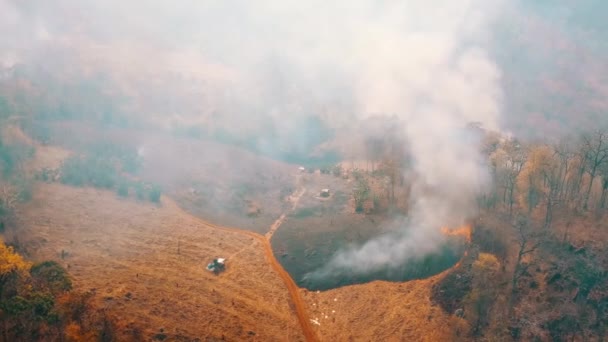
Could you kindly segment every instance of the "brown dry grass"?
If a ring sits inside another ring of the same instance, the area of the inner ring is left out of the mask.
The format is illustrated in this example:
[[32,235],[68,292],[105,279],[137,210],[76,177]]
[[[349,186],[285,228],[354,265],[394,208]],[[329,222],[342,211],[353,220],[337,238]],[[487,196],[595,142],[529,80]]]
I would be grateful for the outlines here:
[[[135,327],[148,337],[163,330],[170,338],[189,337],[224,337],[229,340],[304,340],[284,284],[270,266],[259,241],[241,234],[218,230],[205,225],[167,202],[161,207],[128,200],[119,200],[113,193],[91,189],[78,189],[55,184],[39,184],[30,203],[23,208],[18,224],[19,243],[34,260],[53,259],[62,262],[73,276],[77,288],[83,290],[95,289],[97,301],[117,319],[120,339],[129,339]],[[217,256],[229,258],[227,271],[217,277],[203,268],[208,261]],[[62,249],[69,255],[61,261]]]
[[304,290],[304,298],[307,303],[311,319],[316,319],[321,325],[313,325],[324,341],[461,341],[467,334],[467,324],[464,320],[447,314],[439,307],[432,305],[430,299],[432,285],[446,273],[423,280],[418,280],[401,283],[378,281],[366,284],[349,286],[322,292],[311,292]]
[[[20,220],[19,242],[33,259],[55,259],[67,265],[78,289],[85,290],[95,289],[97,302],[117,319],[120,340],[131,339],[136,328],[144,336],[153,336],[163,330],[172,340],[181,337],[224,337],[228,340],[304,340],[283,282],[271,268],[260,242],[242,234],[218,230],[203,224],[166,201],[162,207],[119,199],[110,192],[88,189],[78,189],[55,184],[38,184],[33,200],[23,208]],[[313,327],[322,341],[370,341],[381,340],[438,341],[458,339],[456,332],[466,335],[466,324],[431,305],[430,288],[442,274],[429,279],[404,283],[373,282],[369,284],[350,286],[319,293],[300,290],[307,305],[310,318],[319,320],[322,325]],[[202,268],[215,256],[229,256],[228,271],[216,277]],[[61,261],[62,249],[69,254]]]

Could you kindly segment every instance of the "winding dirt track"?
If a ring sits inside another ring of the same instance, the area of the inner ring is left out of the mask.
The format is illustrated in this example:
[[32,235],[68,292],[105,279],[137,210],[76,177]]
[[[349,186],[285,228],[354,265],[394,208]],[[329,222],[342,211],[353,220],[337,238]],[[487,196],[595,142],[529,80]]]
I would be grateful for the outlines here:
[[299,289],[291,277],[277,260],[274,255],[270,242],[271,233],[269,236],[264,236],[254,232],[233,228],[220,226],[196,217],[185,211],[173,200],[163,195],[163,204],[172,206],[184,214],[193,217],[202,224],[216,229],[239,234],[248,236],[259,241],[262,245],[267,259],[272,267],[282,279],[285,284],[290,295],[301,327],[304,335],[307,341],[319,341],[309,320],[305,305],[300,295]]

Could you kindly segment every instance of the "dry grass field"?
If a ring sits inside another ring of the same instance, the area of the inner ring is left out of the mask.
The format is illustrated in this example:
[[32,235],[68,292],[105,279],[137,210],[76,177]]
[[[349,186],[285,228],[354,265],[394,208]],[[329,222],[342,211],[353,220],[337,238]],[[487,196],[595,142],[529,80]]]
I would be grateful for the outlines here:
[[310,317],[319,324],[314,324],[315,329],[323,341],[453,341],[466,340],[467,324],[463,319],[447,314],[439,307],[432,304],[430,300],[431,289],[434,283],[444,276],[445,272],[430,278],[399,283],[378,281],[365,284],[348,286],[321,292],[304,291],[304,298],[308,305]]
[[[458,335],[465,336],[467,327],[463,320],[448,315],[429,301],[431,288],[447,271],[428,279],[399,283],[378,281],[320,292],[298,289],[291,277],[276,260],[269,241],[275,230],[281,232],[281,224],[292,219],[293,210],[310,206],[310,196],[316,196],[320,184],[305,182],[298,176],[293,187],[293,196],[286,196],[291,202],[281,204],[282,215],[275,216],[275,224],[247,228],[267,235],[242,230],[219,227],[205,221],[202,212],[194,210],[195,217],[181,209],[171,198],[164,197],[161,205],[120,198],[114,192],[87,188],[76,188],[58,184],[36,183],[31,201],[20,208],[15,228],[4,233],[7,241],[17,244],[21,252],[33,260],[55,259],[68,269],[78,290],[93,291],[96,304],[117,322],[118,339],[129,341],[163,339],[171,341],[219,340],[288,341],[319,340],[324,341],[425,340],[429,341],[458,340]],[[70,152],[53,146],[37,146],[39,151],[30,166],[32,171],[44,167],[55,168]],[[216,276],[204,268],[215,257],[227,257],[227,271]]]
[[[21,209],[18,240],[24,251],[34,260],[55,259],[67,266],[78,290],[95,290],[97,300],[119,323],[119,336],[124,339],[139,335],[148,338],[162,333],[172,340],[188,340],[202,337],[232,340],[304,340],[283,281],[270,266],[260,242],[246,235],[215,229],[184,213],[167,200],[160,206],[118,199],[114,193],[90,189],[78,189],[55,184],[38,184],[33,200]],[[205,270],[205,265],[215,257],[227,257],[227,271],[217,276]]]

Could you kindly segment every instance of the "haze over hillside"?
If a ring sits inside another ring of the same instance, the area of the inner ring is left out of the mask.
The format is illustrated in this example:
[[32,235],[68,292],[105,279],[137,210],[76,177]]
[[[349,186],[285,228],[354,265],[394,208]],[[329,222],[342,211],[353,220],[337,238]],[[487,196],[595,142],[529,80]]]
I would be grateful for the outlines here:
[[[319,140],[307,137],[302,141],[292,142],[301,125],[277,119],[282,115],[299,116],[318,116],[331,128],[341,127],[360,114],[391,112],[387,98],[391,91],[372,71],[397,70],[397,55],[413,61],[416,55],[432,64],[432,56],[424,52],[433,43],[423,44],[430,36],[421,36],[422,41],[401,44],[414,44],[405,52],[396,51],[395,42],[405,37],[384,35],[378,40],[381,32],[395,34],[408,30],[407,25],[398,26],[388,13],[409,12],[420,28],[452,25],[437,13],[425,15],[427,7],[392,1],[373,4],[364,1],[330,5],[322,3],[291,4],[269,0],[252,6],[243,1],[205,2],[184,2],[178,5],[160,2],[136,3],[83,1],[76,5],[70,2],[3,1],[1,31],[8,32],[0,40],[2,65],[6,68],[19,65],[40,82],[68,82],[73,85],[86,83],[91,91],[102,91],[108,98],[105,105],[108,111],[119,111],[167,125],[193,124],[220,127],[230,133],[238,121],[241,133],[253,141],[262,131],[272,141],[255,141],[259,149],[269,149],[276,140],[292,149],[309,148]],[[605,107],[606,48],[602,38],[606,28],[598,16],[604,5],[597,1],[555,4],[542,2],[501,2],[497,4],[468,1],[450,3],[441,1],[428,7],[446,6],[446,18],[458,18],[458,12],[473,8],[482,12],[481,18],[490,21],[473,41],[494,57],[501,73],[501,84],[504,91],[504,126],[528,135],[533,134],[526,126],[542,124],[551,134],[563,133],[570,124],[585,126],[602,118],[601,112]],[[364,108],[374,103],[360,96],[367,93],[384,107]],[[63,85],[66,94],[84,90]],[[466,22],[474,23],[477,17],[467,17]]]
[[603,15],[608,6],[597,0],[571,2],[487,0],[322,0],[83,1],[0,0],[0,340],[259,340],[480,340],[603,340],[608,332],[608,259],[606,254],[608,203],[608,26]]

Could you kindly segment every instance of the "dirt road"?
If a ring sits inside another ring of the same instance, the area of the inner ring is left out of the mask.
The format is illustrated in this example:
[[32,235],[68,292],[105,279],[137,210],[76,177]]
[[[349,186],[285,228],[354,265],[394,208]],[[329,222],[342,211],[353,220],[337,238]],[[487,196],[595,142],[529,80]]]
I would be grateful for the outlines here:
[[[236,233],[248,236],[258,241],[262,244],[267,259],[275,271],[281,278],[285,284],[289,293],[295,308],[298,319],[304,335],[307,341],[319,341],[313,329],[307,313],[305,304],[300,294],[299,289],[289,274],[285,270],[275,257],[270,242],[270,237],[273,235],[263,236],[254,232],[234,228],[219,226],[196,217],[194,218],[202,224],[220,230]],[[186,215],[193,216],[179,207],[173,200],[167,197],[163,197],[162,201],[164,205],[168,205],[173,207]],[[279,218],[276,225],[275,230],[283,219]],[[284,220],[285,213],[281,216]]]
[[[281,226],[285,219],[288,213],[283,213],[271,226],[268,232],[264,235],[266,239],[270,241],[277,229]],[[300,188],[295,194],[290,196],[289,199],[292,204],[291,211],[293,211],[296,209],[300,199],[304,194],[307,190],[304,188]]]

